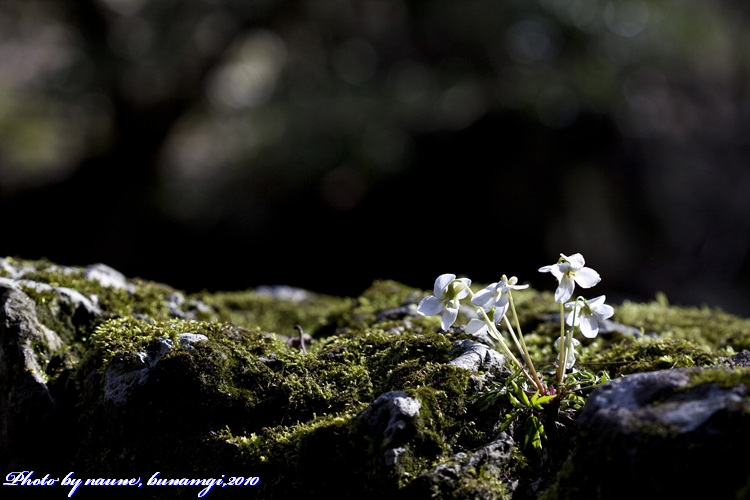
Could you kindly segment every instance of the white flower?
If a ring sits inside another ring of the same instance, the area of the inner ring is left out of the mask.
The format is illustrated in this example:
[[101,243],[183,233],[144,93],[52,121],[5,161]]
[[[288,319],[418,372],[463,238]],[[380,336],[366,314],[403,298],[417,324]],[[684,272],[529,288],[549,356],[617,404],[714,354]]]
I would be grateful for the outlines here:
[[504,274],[502,278],[499,282],[490,285],[475,294],[471,301],[473,305],[483,308],[485,310],[489,310],[495,306],[495,317],[499,322],[506,313],[509,307],[509,297],[508,292],[511,290],[525,289],[530,285],[515,285],[518,281],[515,276],[508,279]]
[[[476,318],[472,318],[466,326],[464,331],[468,334],[473,335],[480,335],[489,333],[489,329],[487,324],[484,319]],[[481,310],[478,308],[477,312],[481,317]]]
[[472,281],[466,278],[456,279],[455,274],[443,274],[436,279],[434,286],[434,295],[423,298],[418,305],[417,312],[422,315],[427,316],[437,315],[442,313],[441,324],[442,329],[447,331],[456,320],[461,299],[466,297],[469,292],[468,287]]
[[555,301],[558,303],[563,303],[571,298],[576,283],[583,288],[590,288],[597,284],[601,279],[598,273],[589,267],[584,267],[585,262],[583,257],[579,252],[568,257],[563,254],[557,264],[545,266],[539,269],[539,272],[551,272],[558,279],[559,284],[555,292]]
[[[593,338],[597,336],[600,327],[600,323],[609,318],[614,314],[614,310],[612,306],[605,304],[605,296],[603,295],[587,301],[587,300],[580,298],[576,301],[565,304],[566,307],[574,309],[568,315],[566,322],[569,326],[578,326],[582,334],[588,338]],[[582,304],[576,306],[577,301]]]
[[[573,345],[568,345],[566,367],[566,369],[570,369],[574,366],[576,359],[576,354],[575,347],[581,343],[576,339],[571,337],[571,343],[569,343]],[[558,337],[555,342],[555,346],[559,351],[560,347],[560,338]]]
[[[466,333],[473,335],[489,334],[489,327],[483,318],[482,309],[477,309],[477,315],[480,317],[471,319],[465,328]],[[502,316],[496,316],[495,308],[488,311],[486,311],[487,317],[496,324],[499,324]]]

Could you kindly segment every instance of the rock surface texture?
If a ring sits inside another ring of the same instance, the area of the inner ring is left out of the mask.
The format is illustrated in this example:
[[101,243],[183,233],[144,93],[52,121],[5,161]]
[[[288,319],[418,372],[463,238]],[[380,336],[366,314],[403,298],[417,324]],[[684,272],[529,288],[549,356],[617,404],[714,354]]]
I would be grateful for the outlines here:
[[[522,409],[508,395],[513,371],[486,336],[471,337],[459,325],[441,333],[438,318],[416,315],[416,303],[430,292],[387,281],[376,282],[358,297],[331,297],[289,287],[263,287],[253,290],[189,295],[165,285],[128,277],[103,264],[77,267],[0,257],[0,464],[4,480],[23,470],[60,479],[73,470],[77,478],[141,478],[142,488],[113,487],[93,492],[111,498],[193,498],[206,487],[185,482],[192,479],[242,478],[241,485],[216,486],[203,497],[279,499],[319,495],[327,498],[490,499],[750,498],[750,471],[741,456],[750,445],[750,321],[715,310],[670,306],[663,297],[643,305],[627,302],[617,306],[613,321],[593,340],[583,340],[577,349],[580,367],[598,375],[606,370],[613,380],[594,389],[579,388],[580,400],[564,408]],[[552,346],[559,326],[552,294],[528,289],[513,295],[531,355],[545,374],[557,355]],[[525,438],[533,421],[545,427],[540,449],[529,446]],[[161,487],[146,484],[155,473],[179,483]],[[51,498],[64,498],[70,488],[50,486]],[[0,485],[2,498],[27,490]],[[73,498],[90,496],[92,488],[83,485]],[[465,324],[473,310],[466,307],[458,324]]]

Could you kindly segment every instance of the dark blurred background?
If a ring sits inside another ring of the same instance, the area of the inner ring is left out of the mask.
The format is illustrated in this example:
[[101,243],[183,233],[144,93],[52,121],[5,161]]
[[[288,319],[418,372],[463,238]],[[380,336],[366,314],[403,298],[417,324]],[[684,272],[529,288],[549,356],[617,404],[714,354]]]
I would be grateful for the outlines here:
[[489,283],[508,273],[541,289],[554,289],[554,280],[536,269],[556,261],[559,253],[581,252],[604,279],[592,293],[606,293],[612,301],[649,299],[662,290],[675,303],[717,306],[750,316],[750,135],[750,4],[742,0],[511,0],[507,1],[319,0],[1,0],[0,5],[0,254],[73,264],[107,263],[128,275],[161,281],[189,291],[237,290],[264,284],[286,284],[339,295],[356,295],[375,279],[390,278],[429,290],[438,274],[451,272]]

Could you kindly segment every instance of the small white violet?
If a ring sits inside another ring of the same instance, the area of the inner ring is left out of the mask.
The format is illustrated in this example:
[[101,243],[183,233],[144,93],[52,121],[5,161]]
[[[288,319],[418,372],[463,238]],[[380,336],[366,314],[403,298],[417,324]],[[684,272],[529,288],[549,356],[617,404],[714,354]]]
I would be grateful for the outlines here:
[[601,279],[598,273],[590,267],[584,267],[585,262],[583,256],[579,253],[576,254],[569,256],[562,254],[557,264],[550,265],[539,268],[539,272],[551,272],[559,282],[558,286],[555,292],[555,301],[558,303],[563,303],[571,298],[576,283],[583,288],[590,288],[597,284]]
[[495,317],[498,323],[506,313],[509,307],[509,291],[528,288],[529,285],[516,285],[518,279],[514,276],[510,278],[504,275],[499,282],[490,285],[475,294],[471,301],[472,304],[487,310],[495,306]]
[[[571,369],[574,365],[576,360],[576,356],[575,347],[581,343],[577,339],[570,337],[570,344],[572,345],[568,345],[567,354],[566,369]],[[557,338],[555,342],[555,346],[559,351],[560,347],[560,338]]]
[[[476,318],[472,318],[466,326],[464,331],[468,334],[472,335],[476,335],[489,334],[489,328],[487,324],[484,319]],[[491,310],[486,312],[488,317],[492,322],[493,316],[493,311]],[[477,309],[478,316],[482,316],[482,309]]]
[[432,316],[442,313],[441,322],[442,329],[447,331],[457,318],[461,299],[465,298],[469,292],[468,287],[472,281],[467,278],[456,279],[456,275],[452,274],[443,274],[437,278],[434,285],[433,296],[424,297],[420,302],[417,309],[418,313],[425,316]]
[[[590,300],[580,298],[575,301],[564,304],[568,308],[573,308],[567,317],[566,322],[569,326],[578,326],[582,334],[588,338],[595,338],[599,331],[600,323],[609,318],[615,313],[613,307],[604,303],[606,297],[603,295]],[[580,305],[575,305],[580,301]]]

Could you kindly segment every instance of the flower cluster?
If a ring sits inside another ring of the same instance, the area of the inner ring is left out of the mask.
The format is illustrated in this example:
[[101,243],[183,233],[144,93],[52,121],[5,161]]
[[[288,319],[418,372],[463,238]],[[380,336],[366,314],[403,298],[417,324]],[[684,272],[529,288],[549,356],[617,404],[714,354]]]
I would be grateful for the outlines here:
[[[541,394],[548,394],[548,388],[543,384],[536,371],[528,353],[515,309],[512,291],[525,289],[530,285],[518,285],[518,278],[503,275],[500,280],[475,293],[470,288],[471,281],[467,278],[458,278],[453,274],[443,274],[435,281],[433,295],[421,299],[417,309],[418,313],[426,316],[441,315],[441,328],[447,331],[457,319],[461,300],[469,296],[471,304],[477,308],[478,318],[471,319],[466,326],[466,332],[472,334],[488,334],[495,340],[502,350]],[[601,323],[613,315],[615,309],[604,303],[605,295],[588,300],[580,296],[570,302],[576,285],[587,289],[596,285],[601,279],[598,273],[585,265],[585,261],[580,252],[569,256],[562,254],[557,263],[540,268],[539,272],[549,272],[559,281],[555,294],[555,301],[560,304],[561,333],[555,344],[559,351],[556,376],[558,388],[562,383],[566,370],[572,368],[576,360],[575,346],[580,343],[572,337],[575,327],[587,338],[597,337]],[[526,366],[512,353],[500,331],[504,325],[525,362]],[[509,311],[515,320],[515,330],[508,318]],[[566,317],[565,308],[570,309]],[[566,324],[571,328],[565,329]]]

